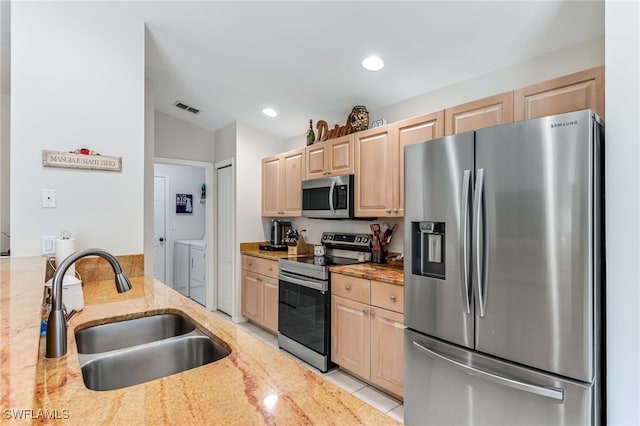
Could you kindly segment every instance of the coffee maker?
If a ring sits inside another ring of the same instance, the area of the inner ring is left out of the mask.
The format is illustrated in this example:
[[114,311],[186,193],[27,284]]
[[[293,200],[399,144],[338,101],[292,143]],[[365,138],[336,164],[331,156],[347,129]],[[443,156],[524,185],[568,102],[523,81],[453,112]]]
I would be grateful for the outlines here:
[[284,243],[284,239],[287,233],[291,228],[291,222],[283,221],[276,219],[272,219],[271,224],[270,239],[268,244],[258,246],[260,249],[274,251],[286,251],[288,248],[286,244]]

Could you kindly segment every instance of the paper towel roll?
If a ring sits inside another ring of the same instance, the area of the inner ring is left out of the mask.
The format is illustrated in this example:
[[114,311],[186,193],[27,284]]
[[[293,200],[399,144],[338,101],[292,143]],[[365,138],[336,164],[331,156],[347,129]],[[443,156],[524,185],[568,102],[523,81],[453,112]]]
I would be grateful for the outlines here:
[[[75,252],[75,239],[71,238],[66,239],[56,239],[56,265],[58,266],[70,255]],[[75,276],[75,264],[72,264],[67,271],[65,275],[70,275]]]

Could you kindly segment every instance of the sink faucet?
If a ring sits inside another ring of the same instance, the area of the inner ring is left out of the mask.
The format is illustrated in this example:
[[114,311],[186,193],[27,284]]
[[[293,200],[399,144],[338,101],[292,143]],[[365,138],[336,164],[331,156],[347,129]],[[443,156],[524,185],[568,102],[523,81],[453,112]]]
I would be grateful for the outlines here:
[[102,257],[109,262],[115,273],[115,282],[116,288],[119,293],[123,293],[131,290],[132,286],[129,280],[124,274],[120,265],[115,256],[101,249],[93,248],[77,251],[66,258],[57,268],[54,274],[52,282],[51,302],[52,308],[48,320],[46,334],[46,358],[58,358],[66,354],[67,346],[67,323],[62,307],[62,299],[63,277],[70,266],[77,260],[83,257],[94,255]]

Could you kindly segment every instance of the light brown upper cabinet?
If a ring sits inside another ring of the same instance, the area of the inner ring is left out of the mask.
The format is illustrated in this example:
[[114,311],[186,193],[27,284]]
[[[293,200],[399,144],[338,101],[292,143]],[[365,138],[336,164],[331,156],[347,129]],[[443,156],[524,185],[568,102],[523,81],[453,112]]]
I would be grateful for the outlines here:
[[514,91],[514,120],[519,121],[591,108],[601,117],[604,118],[604,67],[598,67],[557,78],[523,88]]
[[493,126],[513,122],[514,118],[513,109],[513,92],[508,92],[477,100],[450,108],[445,109],[445,135],[451,135]]
[[355,209],[355,217],[402,217],[404,213],[404,146],[443,136],[444,112],[440,111],[355,133]]
[[317,142],[305,148],[305,179],[311,179],[350,174],[354,174],[354,135],[352,134],[322,142]]
[[301,216],[301,183],[304,177],[305,153],[305,148],[295,150],[262,159],[262,216],[269,217],[274,217],[281,216],[290,217]]

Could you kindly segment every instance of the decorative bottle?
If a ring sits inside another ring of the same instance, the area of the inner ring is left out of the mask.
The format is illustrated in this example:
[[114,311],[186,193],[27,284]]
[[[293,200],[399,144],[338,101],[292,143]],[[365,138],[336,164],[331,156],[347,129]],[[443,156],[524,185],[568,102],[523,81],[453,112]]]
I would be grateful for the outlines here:
[[307,146],[313,144],[315,141],[315,134],[313,130],[312,124],[312,120],[310,118],[309,129],[307,132],[306,137],[307,140],[306,143]]

